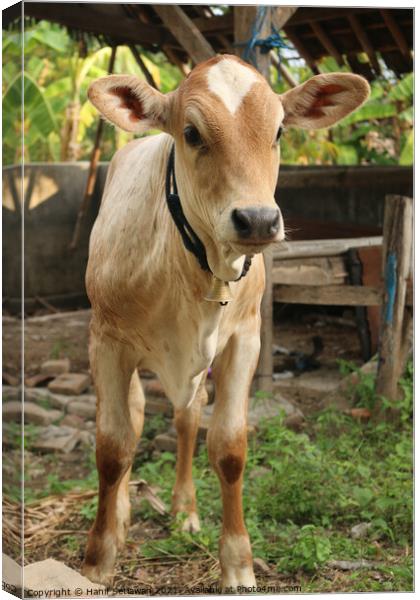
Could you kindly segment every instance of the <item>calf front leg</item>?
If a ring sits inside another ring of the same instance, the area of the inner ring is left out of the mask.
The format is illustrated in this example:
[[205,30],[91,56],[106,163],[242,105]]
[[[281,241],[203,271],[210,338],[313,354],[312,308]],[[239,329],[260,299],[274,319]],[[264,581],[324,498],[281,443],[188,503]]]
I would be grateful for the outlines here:
[[117,549],[121,547],[124,542],[129,523],[130,507],[128,492],[128,485],[133,457],[143,424],[144,397],[135,367],[135,360],[128,348],[112,340],[99,340],[92,337],[90,350],[92,370],[95,382],[98,402],[97,415],[96,458],[99,480],[98,509],[94,525],[90,531],[82,573],[92,581],[111,586]]
[[259,336],[250,334],[242,337],[232,336],[225,350],[217,360],[213,370],[216,387],[216,401],[212,419],[207,438],[209,459],[219,478],[223,504],[223,517],[222,534],[219,547],[219,554],[222,573],[222,585],[224,589],[233,587],[236,592],[237,586],[254,586],[256,583],[254,574],[251,547],[243,516],[242,501],[242,487],[247,447],[247,416],[249,388],[257,363],[260,345]]

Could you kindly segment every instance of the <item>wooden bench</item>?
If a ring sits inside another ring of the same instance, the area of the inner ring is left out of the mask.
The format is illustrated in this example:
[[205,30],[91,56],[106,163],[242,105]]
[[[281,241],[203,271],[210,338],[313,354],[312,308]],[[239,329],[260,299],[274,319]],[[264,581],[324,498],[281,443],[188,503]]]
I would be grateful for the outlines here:
[[[408,352],[406,339],[410,334],[412,319],[413,292],[411,279],[412,225],[412,198],[393,196],[386,196],[383,236],[359,238],[303,241],[292,241],[278,247],[265,258],[267,270],[267,287],[262,306],[262,349],[257,374],[257,386],[266,391],[272,391],[273,362],[272,357],[272,302],[297,304],[366,307],[381,307],[379,362],[377,386],[378,393],[394,398],[397,392],[397,383]],[[351,285],[346,257],[351,249],[358,250],[382,247],[382,264],[377,279],[379,285]]]

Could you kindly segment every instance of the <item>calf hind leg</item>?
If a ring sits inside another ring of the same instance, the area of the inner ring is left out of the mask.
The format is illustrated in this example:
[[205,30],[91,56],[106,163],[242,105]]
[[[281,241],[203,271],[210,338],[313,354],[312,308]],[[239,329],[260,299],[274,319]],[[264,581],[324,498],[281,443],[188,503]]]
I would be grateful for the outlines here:
[[200,530],[200,524],[196,506],[195,489],[192,477],[192,464],[200,418],[201,406],[207,401],[207,394],[205,386],[206,374],[205,374],[193,402],[188,408],[175,411],[175,425],[177,432],[177,456],[176,479],[172,497],[172,513],[175,515],[181,512],[187,513],[187,517],[183,524],[183,530],[193,533]]
[[82,571],[90,580],[108,585],[112,583],[114,566],[117,550],[124,542],[129,523],[130,507],[128,493],[128,485],[132,461],[143,424],[144,399],[137,373],[134,372],[135,362],[126,349],[113,342],[104,343],[93,340],[91,344],[91,362],[98,399],[96,449],[96,457],[99,479],[98,509],[94,524],[90,532]]

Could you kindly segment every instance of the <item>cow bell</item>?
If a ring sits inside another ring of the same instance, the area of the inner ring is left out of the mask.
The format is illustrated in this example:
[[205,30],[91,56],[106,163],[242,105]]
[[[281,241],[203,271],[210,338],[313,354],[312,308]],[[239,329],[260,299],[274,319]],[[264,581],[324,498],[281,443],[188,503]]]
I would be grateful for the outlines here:
[[223,303],[230,302],[233,298],[230,288],[229,282],[222,281],[213,275],[211,285],[209,290],[204,298],[207,301]]

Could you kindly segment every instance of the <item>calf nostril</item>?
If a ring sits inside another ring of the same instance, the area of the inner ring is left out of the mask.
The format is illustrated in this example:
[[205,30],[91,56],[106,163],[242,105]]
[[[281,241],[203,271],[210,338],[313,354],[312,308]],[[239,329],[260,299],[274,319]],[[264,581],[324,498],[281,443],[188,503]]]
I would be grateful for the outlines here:
[[270,224],[268,233],[273,236],[277,234],[280,228],[280,214],[281,213],[277,212],[276,213]]
[[251,216],[247,211],[238,209],[234,209],[232,212],[232,218],[235,228],[241,236],[246,237],[250,236],[252,232],[252,220]]

